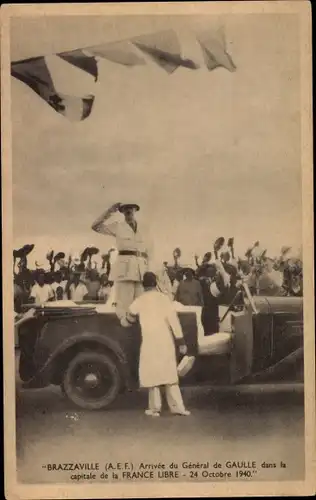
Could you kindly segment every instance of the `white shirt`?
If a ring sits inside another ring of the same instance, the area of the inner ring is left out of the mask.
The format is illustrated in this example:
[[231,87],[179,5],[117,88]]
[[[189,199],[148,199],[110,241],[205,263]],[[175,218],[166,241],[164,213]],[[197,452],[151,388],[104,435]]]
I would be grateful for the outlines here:
[[[153,242],[148,229],[137,223],[136,233],[125,220],[121,221],[116,221],[111,223],[106,220],[95,230],[102,234],[116,237],[116,245],[118,252],[117,258],[111,269],[110,277],[110,281],[141,281],[145,272],[151,269],[153,257]],[[120,255],[119,251],[126,251],[139,252],[147,254],[147,259],[141,256],[129,255]]]
[[52,289],[55,295],[55,300],[56,298],[56,294],[57,288],[61,287],[63,290],[63,300],[67,300],[67,294],[65,293],[67,282],[66,280],[65,280],[60,283],[54,282],[51,286]]
[[70,291],[70,299],[74,301],[83,301],[85,295],[88,294],[88,290],[85,284],[81,282],[80,281],[76,288],[73,282],[72,284],[71,284],[69,289]]
[[50,299],[54,297],[54,293],[50,285],[46,284],[45,283],[42,287],[37,283],[35,283],[32,288],[31,291],[30,297],[35,299],[35,304],[40,305],[46,302]]

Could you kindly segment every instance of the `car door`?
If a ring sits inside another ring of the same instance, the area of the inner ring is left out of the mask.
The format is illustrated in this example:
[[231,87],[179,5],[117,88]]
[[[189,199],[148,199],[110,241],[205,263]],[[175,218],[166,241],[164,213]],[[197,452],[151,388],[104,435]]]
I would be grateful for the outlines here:
[[178,315],[180,323],[182,328],[184,339],[188,349],[188,355],[192,356],[196,356],[198,352],[198,346],[197,342],[198,336],[198,331],[197,314],[194,308],[189,308],[189,306],[187,311],[178,311]]

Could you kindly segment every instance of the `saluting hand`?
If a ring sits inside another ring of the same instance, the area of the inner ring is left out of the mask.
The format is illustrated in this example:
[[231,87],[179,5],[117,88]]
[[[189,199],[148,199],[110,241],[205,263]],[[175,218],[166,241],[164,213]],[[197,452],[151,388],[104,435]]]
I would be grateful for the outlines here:
[[118,211],[121,206],[121,202],[116,202],[118,203],[113,204],[111,208],[110,207],[111,212],[114,212]]

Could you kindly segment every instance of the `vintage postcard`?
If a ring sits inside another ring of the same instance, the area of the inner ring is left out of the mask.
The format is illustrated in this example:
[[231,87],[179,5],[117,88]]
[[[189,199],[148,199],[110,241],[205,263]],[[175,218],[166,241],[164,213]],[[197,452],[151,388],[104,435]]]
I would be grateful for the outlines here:
[[315,351],[314,314],[311,8],[307,1],[255,2],[59,4],[4,5],[1,10],[2,153],[5,472],[7,499],[266,496],[315,494]]

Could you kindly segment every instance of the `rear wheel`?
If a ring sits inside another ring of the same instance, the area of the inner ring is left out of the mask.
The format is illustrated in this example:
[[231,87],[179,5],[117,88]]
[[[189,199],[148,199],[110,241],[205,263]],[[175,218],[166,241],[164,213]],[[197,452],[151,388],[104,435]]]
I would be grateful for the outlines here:
[[83,352],[76,355],[70,362],[65,371],[62,386],[62,390],[65,394],[73,403],[82,408],[91,410],[95,410],[108,407],[112,404],[120,392],[121,384],[121,377],[117,365],[109,354],[92,352]]

